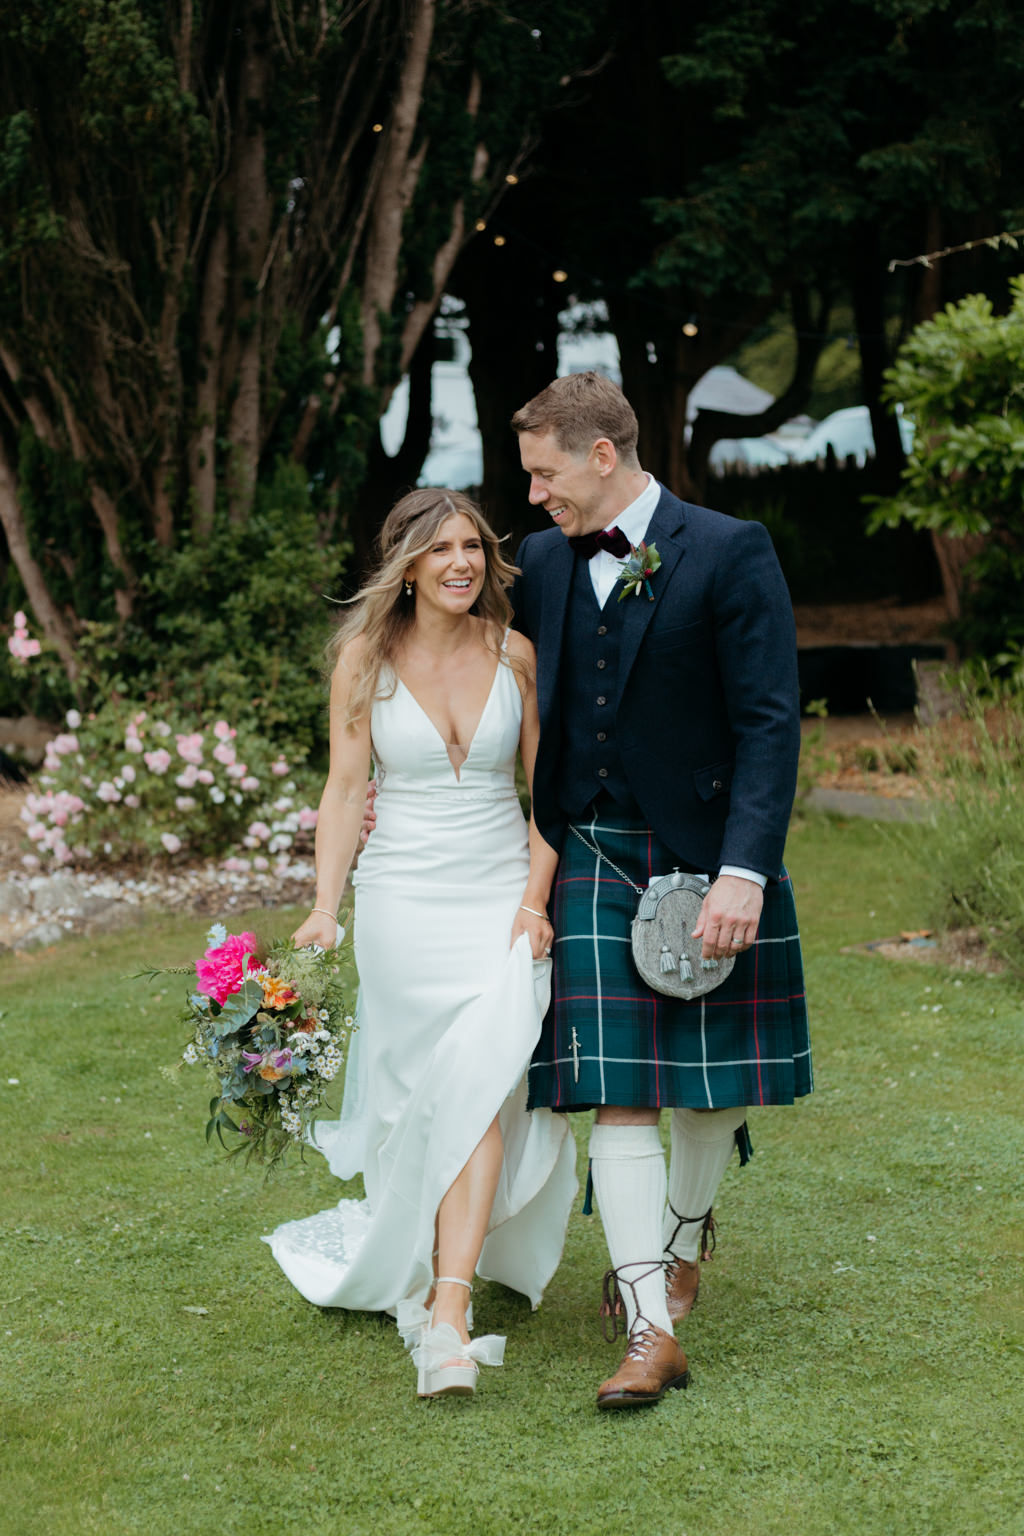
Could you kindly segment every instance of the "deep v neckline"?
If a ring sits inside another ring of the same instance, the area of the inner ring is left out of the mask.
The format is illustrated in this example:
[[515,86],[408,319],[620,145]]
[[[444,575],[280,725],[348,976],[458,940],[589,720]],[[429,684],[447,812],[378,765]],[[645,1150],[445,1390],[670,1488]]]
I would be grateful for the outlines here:
[[479,715],[462,763],[458,768],[452,761],[449,752],[449,745],[430,714],[419,701],[395,669],[396,683],[400,685],[431,727],[442,746],[457,783],[461,783],[461,768],[464,768],[471,754],[480,729],[493,697],[499,673],[503,664],[499,657],[484,704]]

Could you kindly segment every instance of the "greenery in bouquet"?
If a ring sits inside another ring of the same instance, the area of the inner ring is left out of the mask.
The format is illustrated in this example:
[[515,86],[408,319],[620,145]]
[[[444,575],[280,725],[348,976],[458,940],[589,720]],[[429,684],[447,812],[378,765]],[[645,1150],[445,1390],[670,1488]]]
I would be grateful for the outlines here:
[[303,747],[287,752],[270,744],[252,726],[234,726],[224,719],[202,721],[178,712],[114,700],[85,717],[75,709],[66,714],[67,729],[48,742],[43,767],[22,811],[30,867],[148,858],[166,859],[229,855],[229,867],[268,869],[271,856],[287,856],[316,826],[315,787],[303,765]]
[[208,948],[195,965],[197,988],[189,997],[182,1018],[190,1033],[177,1068],[201,1064],[215,1088],[206,1129],[207,1142],[215,1133],[229,1152],[274,1167],[291,1148],[302,1149],[344,1060],[347,1043],[354,1026],[341,984],[338,947],[325,952],[317,947],[296,948],[289,939],[262,945],[251,931],[232,936],[218,923],[207,933]]

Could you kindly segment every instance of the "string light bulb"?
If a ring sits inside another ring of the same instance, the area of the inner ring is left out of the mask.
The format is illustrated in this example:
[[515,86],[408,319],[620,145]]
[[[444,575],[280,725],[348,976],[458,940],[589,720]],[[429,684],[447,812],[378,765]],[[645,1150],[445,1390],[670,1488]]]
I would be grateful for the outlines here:
[[517,175],[513,173],[508,173],[505,177],[505,181],[508,185],[513,186],[518,184],[519,179]]
[[695,337],[698,333],[699,329],[696,314],[692,314],[682,326],[682,333],[689,338]]
[[375,133],[379,133],[383,131],[383,123],[376,123],[372,125],[372,131]]
[[494,238],[494,246],[503,247],[506,243],[506,237],[499,235]]
[[561,269],[555,269],[551,275],[553,280],[557,283],[563,283],[567,281],[568,276],[567,272]]
[[486,229],[486,221],[482,219],[478,219],[475,223],[475,227],[476,231],[481,232]]

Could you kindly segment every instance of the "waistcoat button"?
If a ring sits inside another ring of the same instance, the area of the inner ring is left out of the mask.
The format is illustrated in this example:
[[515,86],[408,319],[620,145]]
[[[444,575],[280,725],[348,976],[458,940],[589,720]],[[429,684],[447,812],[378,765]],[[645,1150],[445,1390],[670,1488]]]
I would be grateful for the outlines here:
[[607,631],[607,626],[602,625],[598,627],[597,632],[598,636],[602,636],[606,635]]
[[599,659],[596,664],[599,669],[604,669],[606,665],[605,659]]
[[598,776],[604,778],[608,777],[608,770],[605,768],[599,768],[598,771]]
[[602,706],[606,704],[606,696],[597,696],[596,701],[597,705]]
[[713,780],[712,786],[713,790],[717,792],[722,790],[723,786],[723,782],[719,779]]
[[599,731],[596,736],[596,739],[600,742],[604,742],[606,739],[606,733],[602,731]]

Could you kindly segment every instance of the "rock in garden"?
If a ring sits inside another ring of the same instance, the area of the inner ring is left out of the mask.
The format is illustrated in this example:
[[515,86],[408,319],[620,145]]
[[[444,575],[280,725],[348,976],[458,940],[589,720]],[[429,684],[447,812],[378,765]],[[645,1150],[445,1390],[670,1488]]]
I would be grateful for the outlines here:
[[0,881],[0,916],[7,917],[15,917],[20,915],[28,909],[29,905],[28,893],[23,886],[13,881]]
[[45,921],[16,940],[14,947],[18,950],[24,950],[51,945],[59,942],[65,938],[65,931],[61,925],[54,921]]
[[61,909],[71,912],[76,911],[80,905],[82,894],[81,887],[77,881],[69,876],[53,875],[41,881],[36,887],[33,894],[33,906],[38,913],[49,914]]

